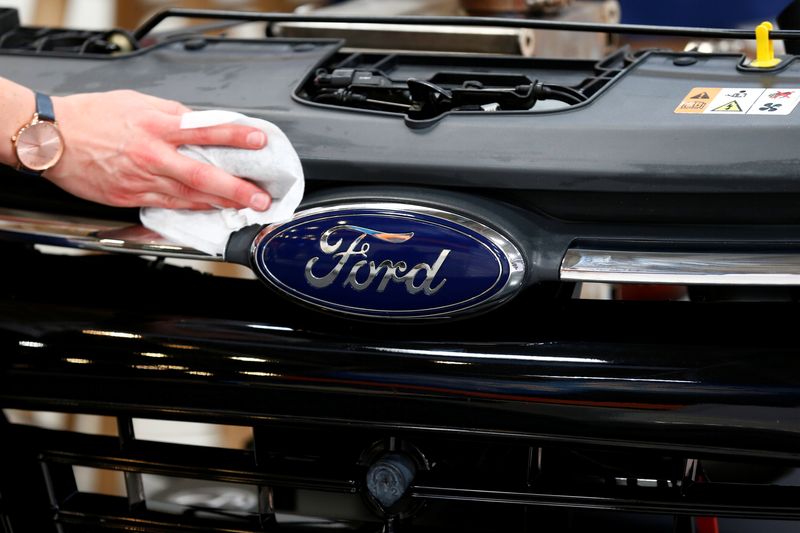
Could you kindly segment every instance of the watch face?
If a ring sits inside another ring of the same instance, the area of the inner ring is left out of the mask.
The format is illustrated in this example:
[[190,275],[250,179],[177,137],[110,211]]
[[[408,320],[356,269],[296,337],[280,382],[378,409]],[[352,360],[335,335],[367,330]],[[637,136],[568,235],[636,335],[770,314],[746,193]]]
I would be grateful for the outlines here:
[[50,168],[56,164],[62,155],[64,147],[61,135],[54,123],[47,121],[41,121],[26,128],[19,133],[16,143],[17,155],[21,164],[30,170],[42,171]]

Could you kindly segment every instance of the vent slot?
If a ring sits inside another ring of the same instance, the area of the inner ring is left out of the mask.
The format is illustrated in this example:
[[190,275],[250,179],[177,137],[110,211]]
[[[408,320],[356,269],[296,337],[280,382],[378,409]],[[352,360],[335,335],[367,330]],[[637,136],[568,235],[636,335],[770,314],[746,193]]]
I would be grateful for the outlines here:
[[12,409],[6,409],[2,411],[11,423],[47,429],[63,430],[94,435],[118,436],[116,417],[46,411],[36,411]]
[[248,427],[169,420],[145,419],[134,418],[133,425],[137,439],[158,442],[238,449],[245,449],[251,446],[253,437],[252,428]]
[[127,497],[124,473],[120,471],[108,470],[86,467],[75,465],[72,468],[78,492],[106,495],[108,496]]

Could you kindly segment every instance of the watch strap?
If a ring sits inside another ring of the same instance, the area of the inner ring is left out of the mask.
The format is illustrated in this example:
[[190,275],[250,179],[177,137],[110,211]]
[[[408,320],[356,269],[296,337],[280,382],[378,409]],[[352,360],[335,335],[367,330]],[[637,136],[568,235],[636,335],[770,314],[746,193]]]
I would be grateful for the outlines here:
[[35,93],[36,107],[36,112],[40,120],[44,120],[52,122],[55,122],[55,114],[52,100],[49,95],[37,92]]
[[31,176],[41,177],[44,171],[36,171],[28,169],[25,167],[21,165],[19,165],[16,170],[21,173]]

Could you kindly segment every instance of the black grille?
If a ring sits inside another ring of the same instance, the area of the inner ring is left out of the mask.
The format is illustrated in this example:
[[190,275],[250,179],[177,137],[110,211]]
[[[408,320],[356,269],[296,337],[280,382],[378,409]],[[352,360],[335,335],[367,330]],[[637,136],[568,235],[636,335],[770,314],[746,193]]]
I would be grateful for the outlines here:
[[[335,529],[379,531],[381,527],[403,526],[406,530],[527,531],[544,520],[569,530],[568,525],[597,515],[598,510],[629,512],[634,524],[640,512],[667,515],[669,527],[688,531],[692,521],[672,520],[673,516],[757,517],[771,519],[798,519],[800,487],[772,484],[793,465],[786,463],[765,462],[744,464],[731,458],[698,460],[654,449],[570,445],[562,442],[438,435],[430,431],[408,431],[394,434],[362,428],[327,428],[259,421],[253,428],[254,439],[249,449],[228,449],[139,440],[134,437],[131,417],[117,416],[119,437],[98,436],[3,422],[3,441],[11,445],[5,452],[1,525],[14,532],[127,530],[134,531],[216,531],[239,532]],[[411,457],[419,465],[417,477],[399,504],[388,513],[370,497],[364,480],[370,465],[391,450]],[[75,480],[73,466],[124,472],[126,497],[81,492]],[[233,508],[203,500],[210,483],[235,494],[239,485],[252,496],[245,505]],[[143,474],[168,479],[168,487],[151,501],[142,484]]]
[[[580,523],[596,529],[601,517],[661,520],[686,532],[695,516],[797,519],[799,488],[784,476],[800,463],[797,447],[798,358],[794,330],[782,325],[797,312],[794,303],[748,303],[543,301],[526,295],[484,316],[432,327],[365,324],[314,314],[265,291],[256,281],[215,278],[189,270],[123,256],[51,257],[7,244],[8,281],[0,303],[0,407],[102,415],[114,418],[118,436],[96,436],[1,422],[0,509],[13,533],[115,529],[142,531],[259,531],[340,527],[360,530],[523,532],[537,530],[580,531]],[[136,440],[130,420],[143,418],[252,427],[252,444],[245,449],[223,449]],[[406,494],[386,511],[368,494],[367,472],[393,452],[410,459],[417,468]],[[247,508],[207,510],[190,503],[203,498],[169,499],[177,488],[208,487],[207,483],[227,483],[247,490],[254,502]],[[74,466],[127,473],[125,496],[78,491]],[[139,488],[148,475],[170,481],[159,497]],[[87,290],[111,272],[117,277],[112,290]]]

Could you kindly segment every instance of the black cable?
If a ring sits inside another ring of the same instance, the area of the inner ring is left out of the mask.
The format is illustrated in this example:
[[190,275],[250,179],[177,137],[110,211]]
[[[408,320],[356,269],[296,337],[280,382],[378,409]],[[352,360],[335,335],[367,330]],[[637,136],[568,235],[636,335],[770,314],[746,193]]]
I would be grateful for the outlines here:
[[534,92],[537,101],[542,100],[557,100],[572,105],[581,103],[587,99],[584,95],[576,92],[567,87],[556,86],[552,85],[546,85],[538,82],[534,88]]
[[547,84],[543,84],[544,88],[556,92],[565,94],[565,96],[570,96],[579,102],[585,101],[589,98],[585,94],[573,88],[565,86]]
[[550,91],[546,99],[555,100],[563,102],[572,105],[578,104],[583,102],[584,100],[579,99],[570,94],[557,91]]
[[315,102],[322,103],[329,102],[333,103],[337,103],[341,102],[341,97],[333,92],[323,92],[313,96],[312,99]]

